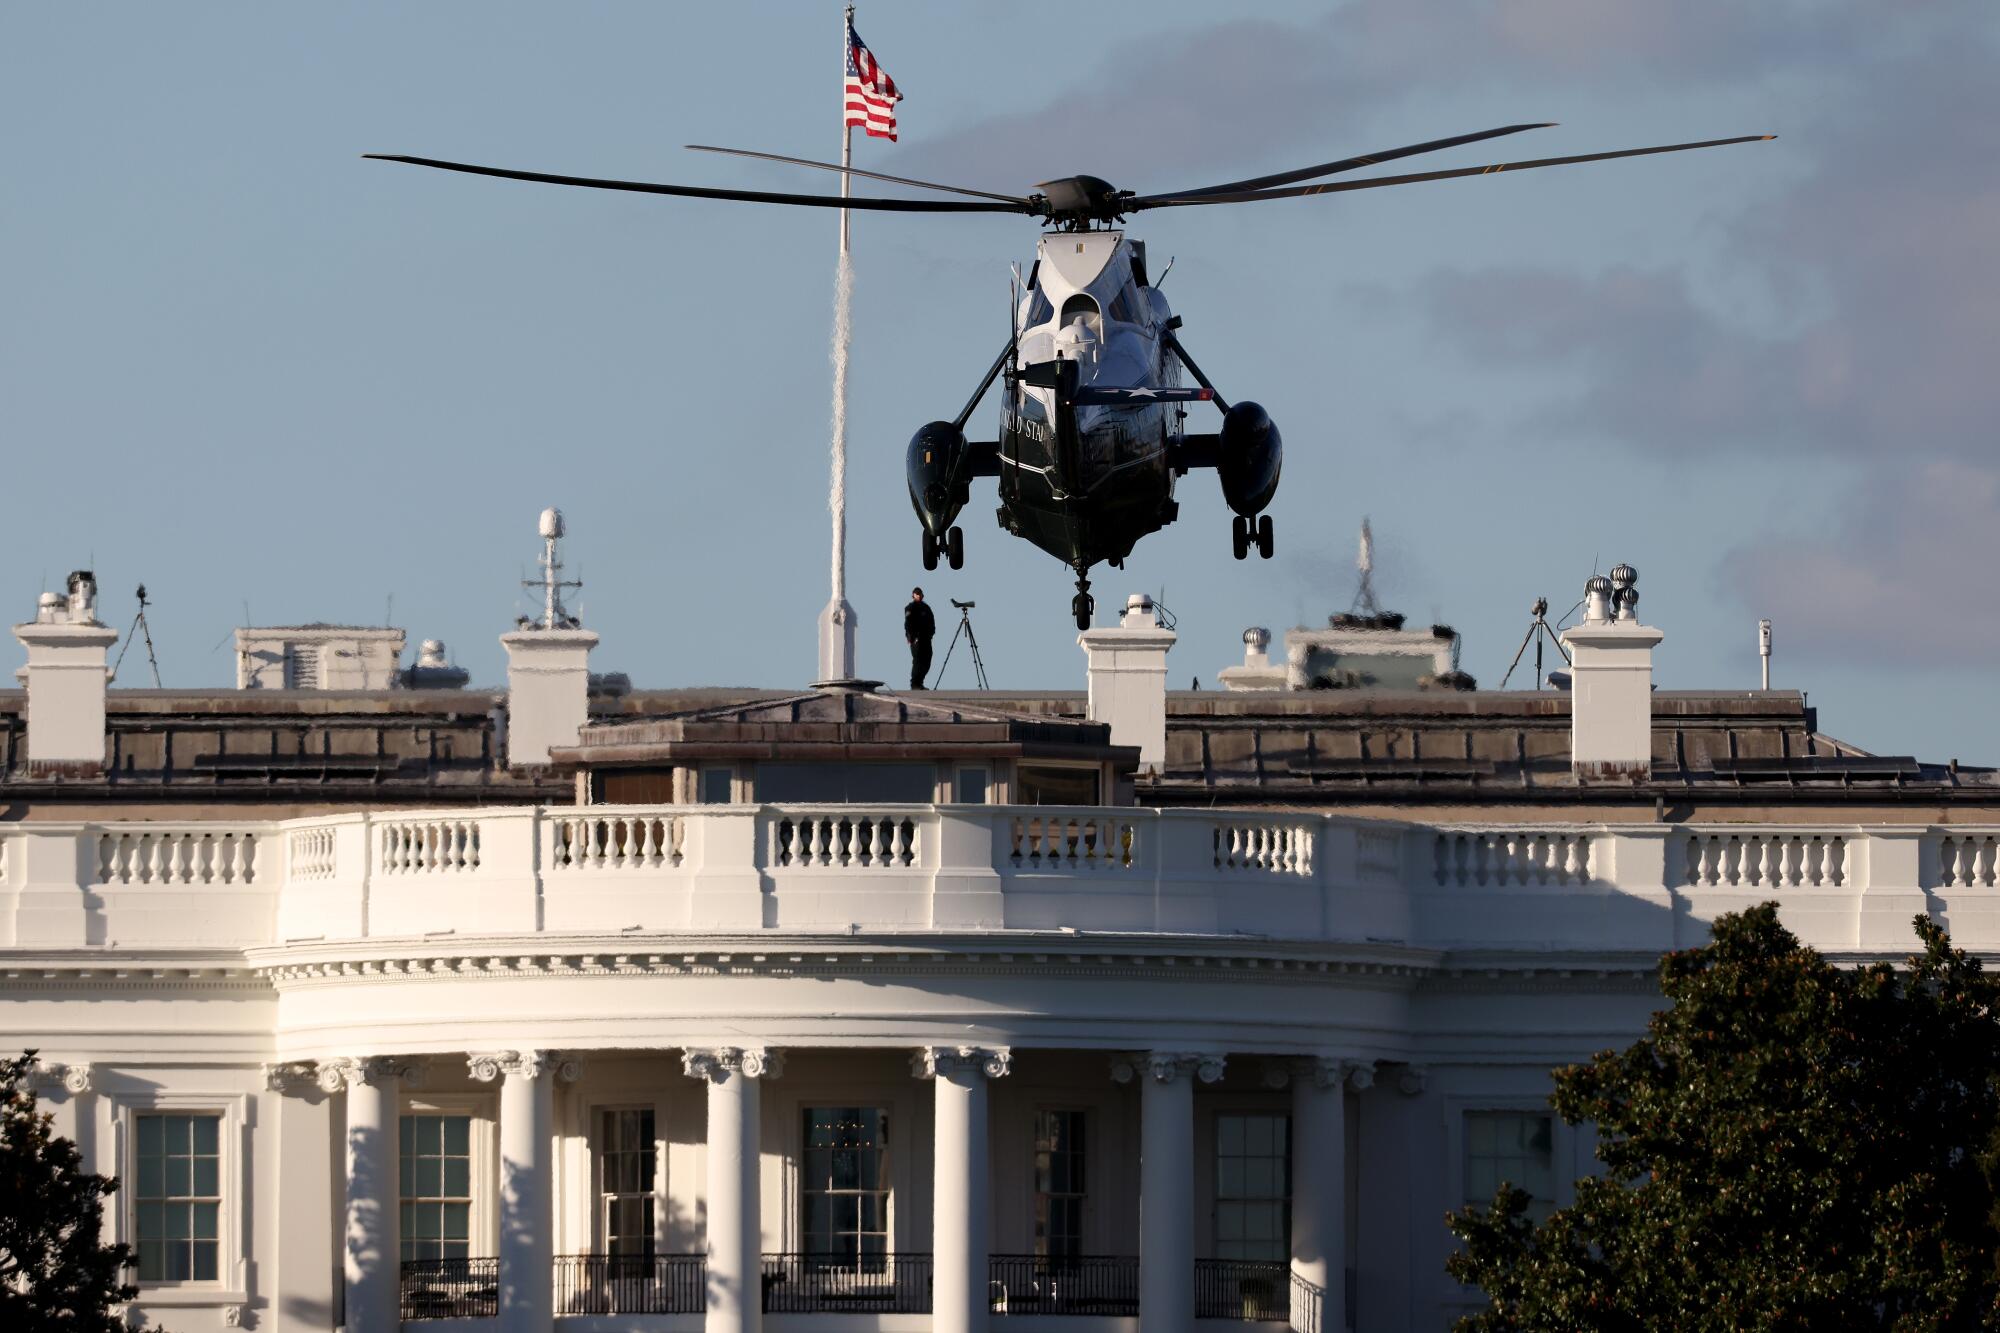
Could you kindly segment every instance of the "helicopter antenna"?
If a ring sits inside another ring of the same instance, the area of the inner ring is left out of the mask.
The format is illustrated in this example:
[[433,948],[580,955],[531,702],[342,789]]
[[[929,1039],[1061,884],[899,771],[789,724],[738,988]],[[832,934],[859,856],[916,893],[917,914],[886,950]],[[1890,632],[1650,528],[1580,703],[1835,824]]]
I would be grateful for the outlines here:
[[1152,285],[1155,290],[1161,288],[1166,278],[1171,271],[1178,256],[1170,256],[1166,266]]
[[1381,613],[1372,584],[1374,562],[1372,534],[1368,518],[1364,516],[1360,530],[1357,566],[1359,577],[1357,591],[1349,612],[1375,617]]
[[141,584],[137,589],[138,610],[132,630],[128,632],[125,642],[112,666],[110,678],[115,680],[124,657],[130,647],[135,633],[143,635],[155,689],[162,687],[155,650],[146,616],[149,600],[145,585]]

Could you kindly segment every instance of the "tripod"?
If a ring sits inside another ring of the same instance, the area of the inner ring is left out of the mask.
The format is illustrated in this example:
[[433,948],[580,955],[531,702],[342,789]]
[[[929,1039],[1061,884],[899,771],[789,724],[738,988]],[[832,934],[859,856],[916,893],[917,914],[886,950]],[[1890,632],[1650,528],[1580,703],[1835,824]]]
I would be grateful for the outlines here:
[[1543,651],[1541,636],[1546,636],[1549,642],[1553,643],[1567,665],[1569,661],[1568,653],[1546,621],[1547,598],[1537,598],[1532,607],[1533,618],[1522,643],[1501,683],[1500,689],[1504,689],[1514,670],[1518,665],[1530,641],[1534,642],[1536,654],[1535,662],[1536,690],[1543,688]]
[[933,680],[931,688],[935,688],[942,677],[961,634],[965,637],[969,647],[978,689],[987,691],[990,687],[977,640],[970,621],[969,612],[976,604],[971,601],[959,601],[951,598],[951,604],[961,611],[961,619],[948,646],[946,655]]
[[[142,584],[136,589],[139,609],[133,625],[134,630],[143,633],[155,689],[162,687],[154,647],[145,613],[149,603],[146,587]],[[126,651],[131,647],[132,636],[129,632],[112,668],[111,678],[115,678]]]

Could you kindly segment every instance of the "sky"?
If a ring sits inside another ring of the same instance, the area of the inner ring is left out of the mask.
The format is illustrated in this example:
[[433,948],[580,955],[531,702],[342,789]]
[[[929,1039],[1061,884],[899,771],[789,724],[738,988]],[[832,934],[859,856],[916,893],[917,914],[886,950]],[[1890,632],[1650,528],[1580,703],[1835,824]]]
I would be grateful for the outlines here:
[[[1439,167],[1767,132],[1772,144],[1238,207],[1155,211],[1135,220],[1193,353],[1227,397],[1261,401],[1286,435],[1275,560],[1235,563],[1213,475],[1183,478],[1181,519],[1097,579],[1101,620],[1127,591],[1154,593],[1177,615],[1176,687],[1240,660],[1243,627],[1318,624],[1353,601],[1355,531],[1371,518],[1383,604],[1462,631],[1464,670],[1496,687],[1541,595],[1561,614],[1594,570],[1633,563],[1664,689],[1755,688],[1757,618],[1775,621],[1774,686],[1805,689],[1825,731],[1879,753],[2000,764],[2000,438],[2000,14],[1989,3],[1581,0],[1074,4],[863,0],[856,22],[904,93],[899,144],[856,138],[857,166],[1007,192],[1082,171],[1139,191],[1185,188],[1502,124],[1547,120],[1560,126],[1423,159]],[[127,630],[142,581],[167,686],[229,685],[235,625],[386,621],[443,641],[479,683],[504,678],[498,635],[528,609],[538,510],[561,506],[583,622],[604,636],[592,663],[646,686],[806,684],[828,586],[827,457],[835,216],[812,211],[560,189],[361,161],[371,150],[615,178],[819,191],[830,175],[681,151],[708,142],[826,159],[838,153],[838,3],[0,6],[0,486],[0,601],[19,619],[73,567],[97,570],[103,618]],[[955,414],[1003,341],[1009,264],[1032,259],[1035,225],[1022,217],[857,215],[848,570],[864,674],[894,681],[907,670],[897,614],[911,586],[969,601],[996,688],[1081,688],[1066,569],[994,526],[986,482],[964,514],[967,568],[925,575],[902,474],[903,445],[922,422]],[[149,684],[136,648],[118,683]],[[971,684],[962,648],[944,683]]]

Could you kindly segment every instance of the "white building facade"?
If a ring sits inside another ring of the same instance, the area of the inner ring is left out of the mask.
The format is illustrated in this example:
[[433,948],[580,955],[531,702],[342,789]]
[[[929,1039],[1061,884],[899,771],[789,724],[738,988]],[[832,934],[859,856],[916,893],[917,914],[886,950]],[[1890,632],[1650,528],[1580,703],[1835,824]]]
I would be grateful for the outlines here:
[[[1657,1004],[1658,956],[1700,942],[1715,915],[1773,898],[1803,938],[1843,960],[1904,956],[1925,910],[1976,951],[2000,950],[2000,794],[1970,773],[1878,762],[1815,736],[1770,772],[1735,754],[1696,772],[1675,753],[1723,726],[1691,697],[1580,689],[1555,724],[1589,732],[1591,697],[1631,711],[1570,746],[1591,764],[1481,758],[1500,719],[1550,715],[1552,696],[1425,695],[1428,724],[1403,719],[1344,758],[1353,699],[1181,696],[1092,722],[1087,699],[913,700],[843,688],[798,696],[600,701],[549,769],[507,765],[495,698],[310,701],[272,691],[269,742],[244,740],[241,709],[210,725],[204,701],[109,700],[103,772],[35,767],[18,694],[1,722],[15,817],[0,825],[0,1041],[40,1052],[43,1095],[92,1168],[119,1176],[107,1231],[140,1251],[138,1316],[172,1329],[391,1330],[1184,1330],[1242,1322],[1310,1329],[1436,1330],[1480,1299],[1447,1279],[1445,1213],[1514,1180],[1554,1207],[1592,1164],[1590,1135],[1549,1115],[1549,1069],[1634,1039]],[[1612,632],[1610,609],[1589,630],[1608,670],[1649,671],[1654,634]],[[837,774],[848,800],[768,800]],[[1226,776],[1247,734],[1260,778]],[[1164,637],[1136,625],[1126,655]]]

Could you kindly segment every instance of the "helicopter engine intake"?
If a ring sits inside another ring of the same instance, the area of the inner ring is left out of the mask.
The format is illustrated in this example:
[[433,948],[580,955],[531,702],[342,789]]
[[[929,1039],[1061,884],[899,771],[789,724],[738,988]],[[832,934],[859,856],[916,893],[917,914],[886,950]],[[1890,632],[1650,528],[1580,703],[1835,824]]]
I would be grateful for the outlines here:
[[906,457],[907,483],[912,504],[928,535],[942,539],[969,498],[969,449],[963,433],[950,421],[933,421],[920,428],[910,439]]
[[1255,517],[1270,503],[1278,486],[1282,463],[1282,439],[1278,428],[1260,404],[1240,400],[1227,411],[1220,432],[1216,464],[1224,498],[1233,511],[1247,518]]

